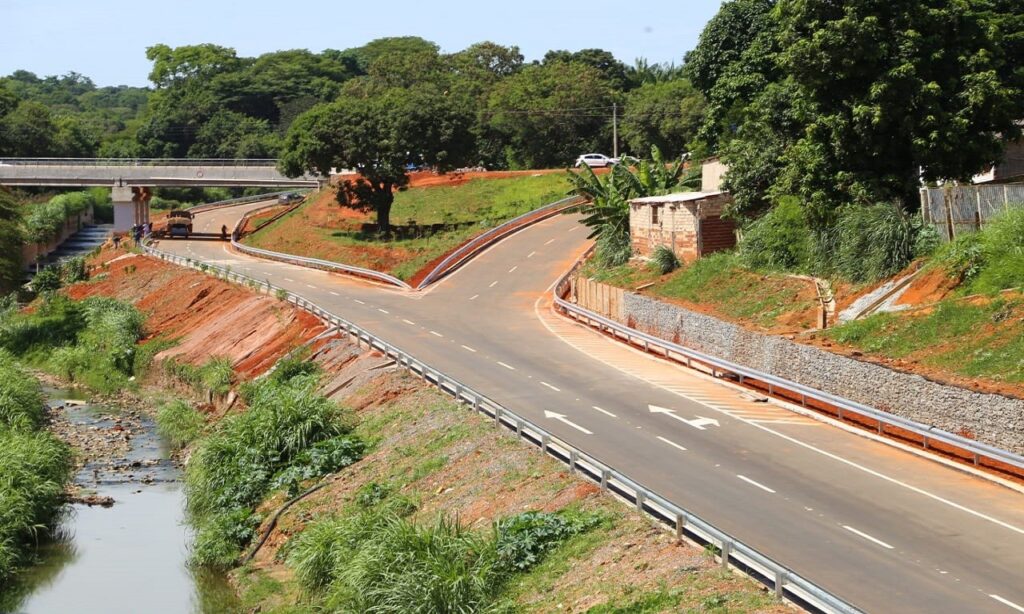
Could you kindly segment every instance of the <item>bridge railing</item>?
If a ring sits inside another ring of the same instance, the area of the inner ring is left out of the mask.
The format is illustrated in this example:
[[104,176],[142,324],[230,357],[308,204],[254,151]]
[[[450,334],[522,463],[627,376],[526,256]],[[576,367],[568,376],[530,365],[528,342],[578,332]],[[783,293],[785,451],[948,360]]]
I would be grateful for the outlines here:
[[259,167],[276,167],[278,161],[274,159],[241,159],[219,158],[192,158],[186,159],[172,158],[41,158],[0,158],[0,166],[108,166],[137,167],[160,166],[226,166]]
[[706,546],[715,553],[723,567],[733,566],[773,590],[777,597],[789,599],[809,611],[842,614],[860,614],[861,610],[842,598],[762,553],[683,507],[666,499],[597,457],[580,449],[456,379],[430,366],[372,333],[300,296],[285,289],[231,270],[160,251],[146,244],[142,247],[148,254],[173,263],[202,270],[226,280],[242,284],[256,291],[265,291],[314,315],[332,327],[351,337],[360,347],[363,343],[395,360],[397,365],[454,398],[459,403],[465,405],[567,467],[570,472],[599,485],[601,489],[624,501],[676,534],[679,539],[686,537]]

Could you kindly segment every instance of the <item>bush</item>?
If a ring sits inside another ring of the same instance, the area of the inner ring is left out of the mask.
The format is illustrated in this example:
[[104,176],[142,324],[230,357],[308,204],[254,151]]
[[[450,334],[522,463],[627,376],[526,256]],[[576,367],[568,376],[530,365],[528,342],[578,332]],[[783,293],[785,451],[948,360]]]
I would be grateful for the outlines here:
[[600,235],[596,242],[595,259],[600,266],[607,268],[619,266],[627,263],[632,256],[632,248],[629,235],[623,232],[607,232]]
[[251,541],[256,535],[261,520],[248,508],[236,508],[225,512],[214,514],[200,527],[192,544],[191,559],[192,564],[202,567],[220,570],[225,570],[234,566],[237,562],[241,546]]
[[970,286],[971,292],[990,293],[1006,289],[1024,286],[1024,208],[1016,207],[1001,214],[980,232],[980,247],[984,264],[977,273]]
[[60,267],[56,265],[49,265],[38,272],[32,279],[31,286],[33,291],[39,294],[54,292],[62,287]]
[[918,237],[922,232],[924,224],[919,216],[908,215],[897,205],[877,204],[870,206],[846,206],[840,210],[836,227],[838,250],[831,254],[830,268],[841,276],[856,283],[873,281],[894,275],[904,269],[916,256],[915,250],[918,246]]
[[680,262],[675,253],[667,247],[662,245],[657,247],[652,254],[652,261],[654,265],[661,274],[667,274],[679,268]]
[[43,419],[43,397],[38,382],[23,369],[9,352],[0,350],[0,428],[8,428],[20,431],[34,430],[40,427]]
[[798,200],[792,197],[785,197],[764,215],[748,225],[744,230],[739,252],[741,260],[747,267],[758,270],[779,271],[802,271],[812,268],[813,235],[802,208]]
[[[362,451],[361,445],[353,440],[339,441],[317,447],[319,443],[349,434],[352,426],[348,413],[331,401],[316,392],[316,377],[300,376],[283,383],[268,379],[248,384],[242,389],[249,407],[247,412],[226,418],[213,433],[200,443],[186,469],[185,488],[188,512],[201,533],[208,532],[222,533],[223,526],[213,521],[218,515],[255,506],[273,486],[277,477],[285,474],[290,466],[300,467],[291,478],[298,479],[298,475],[313,477],[313,470],[355,460]],[[224,537],[205,536],[206,540],[222,544]],[[232,541],[236,553],[246,542]]]
[[62,282],[66,285],[88,280],[88,274],[84,257],[76,257],[66,260],[61,264],[60,271]]
[[540,562],[545,554],[573,536],[590,529],[600,521],[597,516],[573,516],[534,511],[530,511],[500,520],[495,527],[496,536],[497,568],[508,571],[525,571]]
[[333,473],[359,460],[365,452],[365,443],[357,437],[343,436],[322,441],[296,455],[289,465],[274,477],[271,488],[287,487],[290,495],[298,494],[299,483],[309,479]]
[[31,561],[33,548],[56,523],[59,518],[63,493],[71,472],[71,454],[68,446],[46,431],[20,432],[0,427],[0,588],[14,574],[17,568]]
[[206,389],[217,395],[223,395],[227,394],[231,387],[232,382],[234,378],[234,373],[231,362],[228,358],[220,357],[209,358],[199,369],[201,383]]
[[174,448],[183,448],[197,439],[201,434],[206,424],[205,417],[185,401],[177,400],[163,406],[157,413],[156,420],[159,434]]

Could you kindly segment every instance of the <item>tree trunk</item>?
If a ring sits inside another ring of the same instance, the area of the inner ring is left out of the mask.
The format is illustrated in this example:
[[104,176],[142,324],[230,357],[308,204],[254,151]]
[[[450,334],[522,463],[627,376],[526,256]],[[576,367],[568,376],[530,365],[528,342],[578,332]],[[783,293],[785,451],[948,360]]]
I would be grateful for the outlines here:
[[394,199],[393,184],[385,182],[376,187],[375,204],[376,211],[378,232],[386,235],[390,233],[390,212]]

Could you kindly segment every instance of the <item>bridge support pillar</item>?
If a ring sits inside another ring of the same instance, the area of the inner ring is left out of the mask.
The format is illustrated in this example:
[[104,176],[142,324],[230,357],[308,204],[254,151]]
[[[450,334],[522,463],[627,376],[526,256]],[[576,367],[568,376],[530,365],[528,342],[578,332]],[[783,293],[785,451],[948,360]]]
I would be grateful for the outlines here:
[[112,201],[114,212],[114,230],[118,232],[129,231],[133,226],[149,223],[149,204],[151,196],[150,189],[145,187],[125,187],[117,186],[112,188]]

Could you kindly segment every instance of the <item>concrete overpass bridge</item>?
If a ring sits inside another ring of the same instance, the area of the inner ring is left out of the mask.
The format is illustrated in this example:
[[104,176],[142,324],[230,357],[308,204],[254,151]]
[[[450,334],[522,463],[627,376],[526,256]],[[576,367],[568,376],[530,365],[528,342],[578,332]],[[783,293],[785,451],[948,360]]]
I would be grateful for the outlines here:
[[149,219],[149,203],[152,187],[263,187],[280,189],[317,187],[327,179],[308,175],[295,178],[286,177],[277,170],[277,159],[159,159],[137,158],[0,158],[0,185],[18,186],[65,187],[111,187],[115,230],[128,230],[132,225],[148,223]]

